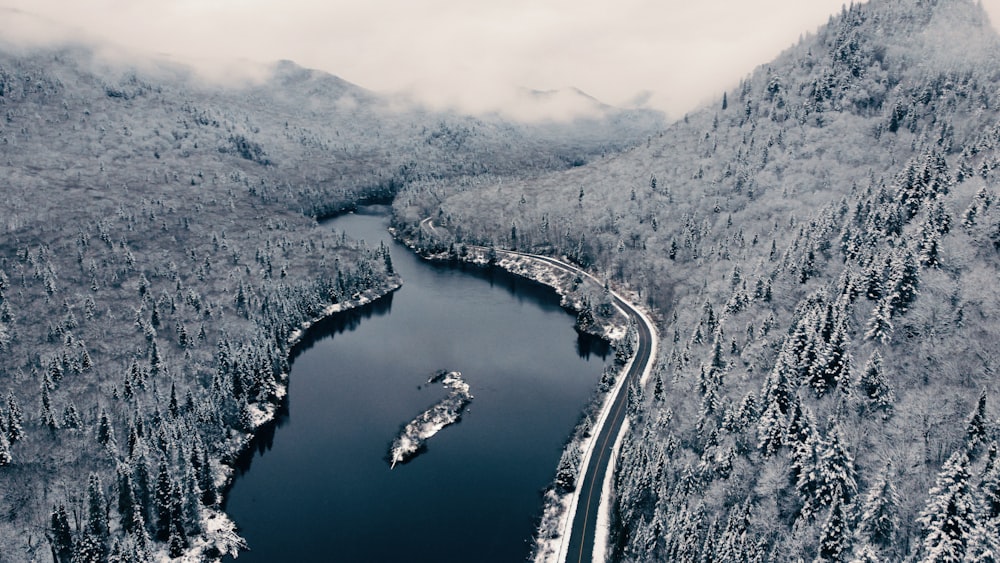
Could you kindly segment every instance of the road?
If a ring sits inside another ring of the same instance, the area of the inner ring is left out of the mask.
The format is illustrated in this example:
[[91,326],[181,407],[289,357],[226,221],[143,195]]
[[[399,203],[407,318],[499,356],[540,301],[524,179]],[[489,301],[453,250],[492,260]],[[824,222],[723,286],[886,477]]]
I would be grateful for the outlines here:
[[[640,381],[645,373],[652,368],[656,352],[656,334],[651,321],[639,309],[616,293],[612,292],[615,305],[635,323],[638,335],[635,355],[628,365],[627,372],[612,391],[604,409],[595,424],[596,436],[582,459],[584,467],[577,479],[577,487],[570,508],[571,513],[563,535],[557,561],[571,563],[591,562],[593,559],[599,512],[604,483],[612,461],[614,444],[625,420],[627,412],[628,388],[632,383]],[[531,257],[558,269],[580,275],[602,285],[601,281],[579,268],[556,259],[544,256],[497,249],[498,254],[511,254]],[[437,230],[429,217],[420,223],[434,234]]]

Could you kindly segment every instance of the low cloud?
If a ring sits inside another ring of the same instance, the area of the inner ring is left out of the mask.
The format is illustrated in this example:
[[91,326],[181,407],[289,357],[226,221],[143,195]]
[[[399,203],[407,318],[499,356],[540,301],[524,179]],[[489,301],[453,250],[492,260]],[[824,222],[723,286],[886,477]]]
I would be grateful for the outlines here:
[[[225,80],[256,75],[270,62],[288,58],[303,66],[324,70],[369,89],[385,92],[410,92],[427,106],[476,112],[503,111],[516,113],[525,106],[524,89],[564,91],[573,86],[609,104],[625,106],[639,102],[677,116],[718,95],[759,64],[770,59],[839,12],[844,0],[760,0],[755,2],[655,0],[512,0],[486,3],[463,0],[371,1],[273,0],[0,0],[0,18],[6,20],[5,39],[22,45],[70,40],[105,43],[112,55],[158,56],[193,65],[207,76]],[[571,113],[587,109],[581,97],[551,96],[550,109]],[[1000,0],[983,2],[995,21],[1000,21]]]

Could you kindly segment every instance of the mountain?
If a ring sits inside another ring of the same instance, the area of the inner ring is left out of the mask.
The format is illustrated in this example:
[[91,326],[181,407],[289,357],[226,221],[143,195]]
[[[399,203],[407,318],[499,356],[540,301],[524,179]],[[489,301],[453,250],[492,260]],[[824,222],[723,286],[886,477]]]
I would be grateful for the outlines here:
[[628,123],[653,131],[660,123],[658,113],[610,110],[580,125],[580,140],[572,123],[534,124],[432,111],[379,95],[325,73],[280,61],[260,81],[226,85],[206,83],[182,66],[153,61],[114,62],[81,45],[58,48],[0,50],[0,175],[4,197],[0,201],[0,496],[0,560],[149,560],[184,554],[197,560],[239,550],[240,540],[218,504],[237,456],[256,429],[273,417],[284,396],[288,356],[299,328],[336,308],[352,307],[391,291],[400,285],[384,248],[371,248],[318,226],[316,219],[366,202],[388,200],[408,181],[471,175],[521,176],[580,164],[633,143],[634,130],[615,129],[622,114],[646,116]]
[[639,145],[579,167],[517,181],[411,182],[394,202],[395,222],[416,235],[420,218],[435,216],[438,247],[471,243],[510,247],[515,229],[518,249],[567,257],[639,297],[659,319],[662,354],[649,389],[633,389],[632,411],[614,482],[610,554],[615,561],[958,560],[997,553],[997,401],[1000,385],[995,376],[1000,304],[1000,216],[996,210],[1000,133],[1000,41],[979,5],[967,0],[876,0],[851,6],[707,106],[686,116]]

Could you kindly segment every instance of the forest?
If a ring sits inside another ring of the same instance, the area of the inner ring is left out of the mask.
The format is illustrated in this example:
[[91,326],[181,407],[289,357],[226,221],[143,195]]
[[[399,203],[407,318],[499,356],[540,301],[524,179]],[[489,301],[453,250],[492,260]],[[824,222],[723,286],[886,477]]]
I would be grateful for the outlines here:
[[0,47],[0,176],[4,195],[0,207],[0,561],[150,561],[183,556],[199,560],[237,553],[243,542],[220,506],[238,457],[257,428],[273,419],[285,395],[290,354],[302,327],[327,314],[376,299],[400,286],[386,247],[372,247],[321,226],[318,220],[367,202],[389,200],[408,181],[484,173],[508,175],[528,170],[565,169],[624,147],[662,122],[655,112],[603,109],[589,121],[526,124],[404,107],[330,75],[279,62],[265,82],[213,86],[166,62],[130,67],[108,62],[87,47],[73,45],[39,50]]
[[[616,561],[992,561],[1000,551],[997,358],[1000,255],[1000,217],[996,206],[1000,140],[1000,40],[980,6],[969,0],[876,0],[848,7],[768,64],[761,65],[716,100],[621,153],[610,154],[580,167],[510,181],[489,175],[409,182],[393,202],[397,228],[442,247],[478,244],[560,256],[587,268],[615,287],[636,292],[660,324],[661,354],[650,388],[633,388],[631,423],[614,476],[611,558]],[[432,234],[419,231],[419,222],[431,216],[438,228]]]

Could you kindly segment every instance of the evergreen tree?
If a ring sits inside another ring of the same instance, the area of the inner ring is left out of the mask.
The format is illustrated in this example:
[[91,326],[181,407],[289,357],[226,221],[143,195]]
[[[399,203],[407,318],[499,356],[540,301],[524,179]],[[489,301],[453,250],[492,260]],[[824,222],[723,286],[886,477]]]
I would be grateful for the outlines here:
[[104,408],[101,408],[99,418],[97,435],[97,439],[100,444],[109,448],[114,448],[116,444],[113,427],[112,427],[108,413]]
[[793,453],[792,467],[796,477],[796,489],[803,503],[800,515],[807,520],[811,520],[821,508],[832,505],[835,501],[848,502],[857,490],[853,460],[843,447],[835,427],[827,440],[822,438],[816,429],[811,430],[807,439],[795,446]]
[[88,510],[87,531],[105,545],[109,535],[109,526],[106,502],[102,485],[99,476],[95,473],[91,473],[89,478],[87,498],[88,496]]
[[176,558],[181,557],[184,553],[185,543],[185,539],[178,523],[174,523],[169,536],[168,545],[168,552],[171,558]]
[[159,466],[156,482],[155,497],[155,527],[154,525],[156,539],[163,542],[170,540],[172,518],[171,517],[173,486],[167,467],[166,462],[161,460]]
[[144,521],[148,522],[150,519],[151,509],[153,508],[154,490],[153,481],[148,463],[144,453],[140,453],[138,457],[132,462],[134,490],[136,505],[140,511]]
[[179,414],[179,405],[176,392],[176,386],[172,381],[171,383],[169,399],[168,407],[168,411],[172,418],[176,418]]
[[752,500],[749,496],[742,505],[735,506],[730,510],[725,528],[715,548],[714,554],[716,561],[722,562],[746,560],[748,549],[753,543],[753,539],[749,534],[753,505]]
[[50,527],[52,546],[55,553],[61,563],[68,563],[72,557],[73,551],[73,539],[68,516],[65,505],[61,504],[57,507],[53,507],[51,515],[51,523]]
[[106,547],[101,540],[88,531],[84,533],[81,539],[75,546],[74,554],[72,559],[73,563],[103,563],[107,557],[107,551]]
[[885,419],[892,415],[895,395],[883,372],[883,362],[882,357],[878,350],[875,350],[862,371],[859,382],[859,386],[867,402],[866,408],[882,411]]
[[912,252],[908,249],[902,251],[902,256],[892,262],[893,266],[889,281],[889,303],[891,310],[890,316],[896,316],[905,314],[916,299],[918,293],[917,289],[919,284],[919,271],[917,263]]
[[9,391],[7,397],[7,418],[6,429],[10,443],[15,443],[19,441],[23,438],[23,414],[12,392],[13,391]]
[[129,533],[135,526],[134,514],[135,516],[135,499],[130,471],[124,466],[119,466],[118,471],[118,501],[117,505],[122,529]]
[[886,548],[891,547],[898,525],[898,515],[900,499],[895,487],[891,479],[891,463],[887,465],[872,486],[865,498],[862,505],[862,513],[859,525],[859,530],[872,544]]
[[851,563],[884,563],[887,559],[879,554],[879,552],[872,546],[868,544],[864,544],[860,546],[856,546],[855,556],[851,559]]
[[891,320],[892,314],[892,299],[888,297],[883,297],[873,309],[872,316],[869,320],[866,326],[865,339],[885,343],[890,340],[894,328]]
[[978,526],[975,502],[970,489],[970,475],[968,471],[968,457],[964,451],[958,451],[947,460],[937,478],[928,500],[917,520],[924,528],[924,536],[922,544],[923,561],[939,563],[964,561],[970,535]]
[[996,520],[1000,519],[1000,463],[998,463],[998,445],[995,440],[990,446],[987,462],[984,469],[980,485],[983,498],[983,508],[985,518],[989,520]]
[[843,555],[850,549],[851,532],[849,528],[848,518],[844,510],[844,505],[841,499],[841,495],[836,495],[836,499],[822,528],[819,540],[819,561],[834,561],[838,562],[843,560]]
[[212,470],[209,460],[207,451],[202,448],[202,462],[199,468],[199,487],[202,492],[201,500],[203,505],[208,506],[214,506],[218,501]]
[[[103,489],[98,475],[91,472],[88,484],[86,521],[81,539],[76,543],[73,558],[74,563],[80,562],[97,563],[106,561],[108,556],[108,543],[109,537],[108,514]],[[55,516],[53,522],[55,528]]]
[[0,467],[10,465],[13,461],[10,449],[10,445],[8,441],[6,433],[0,431]]
[[977,450],[977,446],[987,437],[988,427],[987,429],[988,421],[986,409],[987,393],[985,387],[979,397],[976,408],[970,416],[967,425],[965,436],[965,440],[966,446],[971,453]]

